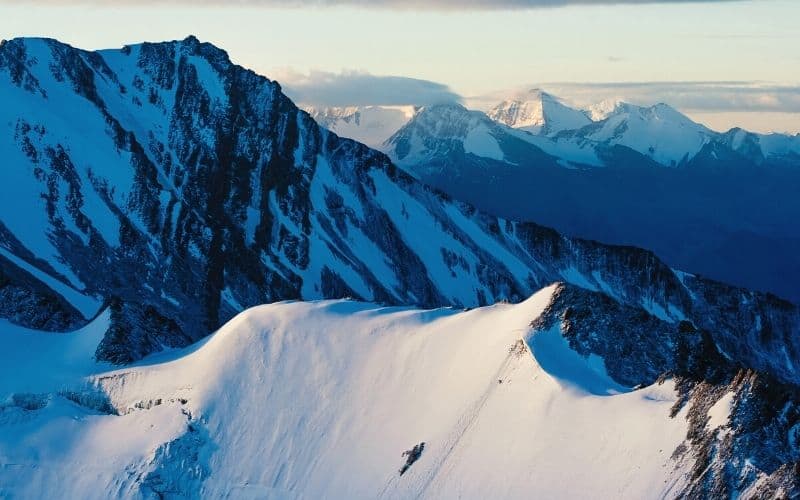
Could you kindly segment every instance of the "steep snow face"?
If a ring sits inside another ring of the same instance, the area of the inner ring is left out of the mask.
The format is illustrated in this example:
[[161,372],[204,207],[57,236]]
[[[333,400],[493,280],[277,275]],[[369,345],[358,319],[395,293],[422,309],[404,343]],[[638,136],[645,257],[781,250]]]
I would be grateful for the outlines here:
[[603,120],[576,132],[578,136],[608,145],[622,145],[634,150],[665,166],[676,166],[691,159],[709,142],[718,134],[695,122],[666,104],[659,104],[649,107],[641,107],[629,104],[621,103]]
[[[592,389],[608,377],[596,369],[597,363],[574,352],[556,331],[535,331],[530,326],[549,303],[554,287],[548,287],[518,305],[499,305],[467,311],[382,308],[357,302],[281,303],[253,308],[237,316],[207,340],[188,349],[153,358],[140,365],[110,373],[89,365],[81,378],[73,370],[62,382],[36,388],[39,396],[16,394],[0,411],[0,455],[9,466],[0,469],[0,493],[22,497],[60,495],[73,498],[146,497],[166,494],[190,497],[395,498],[521,498],[538,497],[653,498],[678,494],[684,469],[669,457],[687,435],[685,413],[669,417],[676,396],[672,382],[601,396]],[[94,411],[68,392],[86,391],[88,387],[118,415]],[[422,452],[401,476],[399,470],[408,459],[401,454],[424,442]],[[17,388],[8,380],[24,383],[19,377],[3,377],[3,399]],[[565,366],[582,375],[565,377]],[[2,336],[2,354],[10,338]],[[570,471],[570,481],[563,481],[563,471]],[[548,336],[546,350],[539,337]],[[532,355],[525,342],[535,345]]]
[[512,99],[505,100],[491,109],[487,114],[491,119],[511,127],[527,131],[535,134],[550,135],[566,130],[571,130],[580,128],[591,123],[590,118],[582,111],[571,108],[561,102],[558,98],[538,89],[533,89],[528,92]]
[[317,108],[308,106],[304,108],[318,124],[342,137],[353,139],[374,148],[378,148],[393,134],[409,121],[414,115],[418,108],[413,106],[358,106]]
[[383,147],[394,161],[401,165],[421,163],[442,156],[461,153],[472,154],[476,156],[502,161],[505,157],[498,140],[501,140],[502,132],[498,125],[481,112],[468,110],[459,104],[441,104],[422,108],[411,121],[399,130],[387,140]]

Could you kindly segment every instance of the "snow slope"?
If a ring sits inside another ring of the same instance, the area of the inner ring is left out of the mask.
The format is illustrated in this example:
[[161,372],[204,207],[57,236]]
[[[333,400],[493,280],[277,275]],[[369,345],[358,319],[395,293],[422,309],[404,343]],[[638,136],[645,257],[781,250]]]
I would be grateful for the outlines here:
[[105,311],[85,327],[74,332],[66,333],[45,332],[23,328],[4,320],[0,321],[0,399],[4,399],[14,393],[45,393],[57,391],[71,386],[83,378],[104,368],[108,369],[111,365],[98,363],[93,360],[95,350],[109,326],[109,311]]
[[[354,302],[279,303],[257,307],[240,314],[206,340],[185,350],[150,358],[136,366],[108,373],[99,366],[83,382],[73,377],[35,390],[48,394],[35,410],[7,403],[0,412],[0,496],[38,497],[54,492],[73,498],[143,497],[159,493],[216,498],[513,498],[534,497],[654,498],[670,494],[683,477],[669,456],[686,435],[685,416],[668,417],[675,395],[670,382],[634,391],[618,387],[615,395],[596,395],[594,388],[609,381],[597,363],[581,357],[556,338],[558,331],[531,331],[530,324],[548,304],[554,287],[545,288],[521,304],[491,306],[468,311],[385,308]],[[66,385],[86,383],[107,396],[120,415],[98,413],[53,393]],[[401,453],[424,441],[426,447],[418,460],[400,477]],[[3,397],[18,389],[19,378],[3,385]],[[4,376],[14,368],[3,363]]]

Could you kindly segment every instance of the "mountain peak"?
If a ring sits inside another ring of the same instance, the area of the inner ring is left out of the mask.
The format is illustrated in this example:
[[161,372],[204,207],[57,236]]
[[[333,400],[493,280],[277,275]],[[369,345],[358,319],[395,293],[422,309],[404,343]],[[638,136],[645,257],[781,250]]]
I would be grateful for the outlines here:
[[589,108],[589,113],[599,121],[613,116],[624,115],[637,115],[649,119],[668,119],[678,121],[691,121],[690,118],[673,107],[663,102],[661,102],[651,105],[640,105],[618,100],[605,100]]
[[511,127],[542,135],[550,135],[565,130],[578,129],[592,122],[585,112],[567,106],[557,97],[538,88],[533,88],[524,93],[503,101],[494,107],[488,112],[488,116],[495,121]]
[[199,39],[195,36],[191,34],[185,38],[181,41],[183,44],[192,45],[197,45],[201,43]]
[[715,137],[715,133],[706,127],[694,121],[674,108],[664,103],[659,103],[649,106],[642,106],[620,101],[605,101],[593,107],[590,113],[596,117],[604,117],[595,125],[584,132],[584,138],[611,145],[622,145],[639,152],[666,166],[676,166],[691,159],[710,141]]
[[529,90],[525,93],[520,95],[523,97],[538,99],[543,100],[549,100],[559,102],[560,98],[552,94],[551,94],[540,88],[536,87]]
[[468,113],[470,112],[465,106],[460,103],[451,101],[445,101],[441,102],[435,103],[422,107],[422,110],[426,110],[430,112],[447,112]]
[[410,123],[416,122],[425,126],[435,126],[438,131],[437,135],[444,133],[448,130],[454,128],[462,128],[467,122],[482,123],[488,125],[493,124],[492,120],[485,114],[479,111],[469,109],[457,102],[444,102],[421,107],[413,117]]

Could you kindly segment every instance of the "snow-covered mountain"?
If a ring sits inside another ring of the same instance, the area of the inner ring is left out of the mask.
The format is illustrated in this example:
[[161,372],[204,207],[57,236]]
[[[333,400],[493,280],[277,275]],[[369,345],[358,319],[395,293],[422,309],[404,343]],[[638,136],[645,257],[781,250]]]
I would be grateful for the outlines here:
[[385,142],[382,148],[397,164],[408,168],[410,172],[420,176],[421,170],[447,168],[447,175],[468,175],[463,166],[474,163],[481,165],[488,163],[519,166],[542,167],[559,164],[568,166],[579,165],[601,165],[602,161],[591,144],[574,141],[568,143],[560,139],[536,135],[496,122],[480,111],[469,110],[460,104],[441,104],[422,108],[409,122]]
[[[385,143],[384,148],[395,162],[401,165],[411,165],[422,164],[456,155],[464,155],[513,164],[518,158],[511,157],[513,147],[503,147],[507,141],[518,147],[526,147],[524,143],[511,134],[508,129],[494,122],[481,112],[468,110],[462,105],[453,103],[428,106],[421,109],[413,119],[396,133]],[[536,148],[527,148],[523,156],[535,154]]]
[[395,132],[409,121],[418,109],[413,106],[360,106],[338,107],[315,107],[309,106],[304,108],[318,124],[342,137],[353,139],[374,148],[378,148]]
[[571,108],[554,96],[539,89],[533,89],[525,93],[503,101],[490,109],[486,114],[493,120],[508,126],[536,134],[551,135],[564,130],[574,130],[590,124],[592,120],[583,111]]
[[[132,497],[185,496],[353,495],[388,496],[531,492],[520,482],[542,471],[541,492],[556,486],[538,435],[524,442],[506,428],[551,433],[570,415],[609,415],[608,446],[594,451],[582,420],[557,465],[574,464],[574,456],[631,458],[608,464],[612,480],[582,469],[587,486],[615,497],[626,484],[634,496],[655,476],[668,494],[708,495],[797,491],[797,385],[800,380],[800,310],[790,302],[674,270],[649,251],[566,237],[537,224],[489,215],[431,188],[393,164],[386,155],[324,129],[283,95],[278,84],[231,63],[224,51],[192,38],[90,53],[49,39],[14,39],[0,46],[0,280],[0,496]],[[423,158],[432,151],[491,160],[490,168],[536,153],[552,172],[575,172],[525,138],[535,137],[456,106],[434,110],[449,120],[426,122],[424,109],[410,122],[419,133],[393,143]],[[385,309],[387,305],[466,308],[508,301],[523,303],[468,312]],[[348,297],[373,303],[276,304],[238,314],[262,303]],[[520,457],[521,462],[493,468],[491,481],[477,483],[486,458]],[[442,137],[419,148],[420,133],[432,130]],[[740,416],[726,429],[724,415],[729,407]],[[233,319],[213,337],[179,351]],[[661,379],[677,382],[632,393]],[[530,189],[527,202],[548,193]],[[639,476],[644,461],[654,476]],[[118,367],[157,353],[136,366]],[[504,453],[481,455],[494,445]],[[397,470],[413,461],[401,480]],[[679,467],[673,476],[660,465]]]
[[722,147],[719,153],[723,158],[711,157],[713,161],[734,162],[738,160],[724,158],[731,151],[742,155],[746,160],[756,164],[780,165],[787,164],[794,166],[800,164],[800,139],[796,136],[777,134],[758,134],[736,128],[724,133],[714,132],[664,103],[646,107],[634,105],[619,101],[608,101],[590,108],[589,114],[596,121],[587,126],[565,134],[581,140],[590,140],[605,146],[624,146],[643,154],[659,164],[670,167],[679,166],[691,167],[708,162],[704,155]]
[[[631,244],[652,249],[674,266],[745,286],[773,292],[800,302],[800,240],[797,229],[800,207],[793,193],[800,189],[800,156],[797,152],[799,136],[762,135],[736,130],[723,134],[714,133],[668,107],[641,108],[621,103],[607,119],[578,129],[545,136],[514,129],[489,119],[486,115],[457,105],[425,107],[383,146],[392,159],[424,182],[484,211],[517,220],[535,220],[572,235],[621,244]],[[670,169],[658,161],[670,156]],[[690,155],[684,144],[695,143]]]
[[558,157],[565,157],[571,149],[591,143],[592,147],[606,149],[616,146],[624,146],[639,153],[664,166],[675,166],[687,163],[698,154],[702,147],[721,135],[697,123],[666,104],[659,104],[648,107],[637,106],[618,100],[606,100],[591,106],[586,110],[574,109],[564,104],[562,100],[539,89],[533,89],[526,93],[504,101],[489,110],[486,115],[496,122],[537,135],[560,136],[560,144],[551,153]]
[[[381,147],[394,161],[406,166],[422,166],[437,162],[456,151],[512,165],[542,165],[541,152],[545,152],[554,161],[564,167],[614,166],[623,163],[630,164],[676,166],[675,157],[684,165],[697,155],[704,146],[720,136],[665,105],[643,108],[620,103],[607,118],[593,123],[582,111],[572,110],[583,118],[572,122],[580,127],[572,129],[555,125],[569,120],[553,121],[547,130],[524,125],[526,121],[518,117],[528,113],[509,101],[485,114],[479,111],[469,110],[458,104],[446,104],[424,107]],[[543,102],[550,100],[565,110],[570,110],[544,93]]]
[[795,167],[800,166],[800,133],[793,136],[781,134],[760,134],[749,132],[740,128],[734,128],[721,136],[717,141],[729,148],[755,164],[772,166],[784,164]]
[[575,132],[575,136],[607,145],[622,145],[638,152],[665,166],[677,166],[690,160],[709,142],[716,136],[715,132],[695,122],[666,104],[658,104],[647,108],[624,103],[620,103],[604,120],[592,124]]
[[246,310],[201,344],[116,371],[93,360],[94,347],[111,320],[105,312],[80,332],[56,335],[13,328],[0,338],[0,396],[7,399],[0,408],[0,494],[15,497],[104,498],[202,497],[215,498],[522,498],[535,497],[652,498],[701,497],[792,497],[800,486],[792,461],[800,458],[796,443],[800,409],[792,388],[763,375],[732,367],[706,338],[687,323],[677,327],[624,308],[614,308],[608,296],[560,285],[547,287],[517,305],[502,304],[468,311],[389,308],[355,302],[279,303]]

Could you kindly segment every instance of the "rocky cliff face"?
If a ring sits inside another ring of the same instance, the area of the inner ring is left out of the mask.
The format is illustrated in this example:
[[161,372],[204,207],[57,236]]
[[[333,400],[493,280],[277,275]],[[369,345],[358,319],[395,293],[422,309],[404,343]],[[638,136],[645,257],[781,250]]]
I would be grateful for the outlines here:
[[796,382],[787,382],[773,364],[774,358],[787,359],[778,352],[757,342],[730,345],[730,333],[725,325],[710,317],[701,328],[687,320],[671,324],[639,309],[621,305],[606,295],[563,284],[556,291],[548,308],[533,324],[539,331],[557,326],[572,348],[586,357],[593,355],[601,357],[608,373],[614,380],[628,387],[645,386],[660,380],[672,379],[676,381],[680,396],[672,410],[673,419],[683,410],[689,423],[686,439],[672,454],[679,463],[689,464],[690,474],[679,496],[690,498],[793,498],[800,490],[800,393]]
[[0,255],[0,317],[5,318],[14,323],[44,330],[73,329],[83,324],[85,320],[73,306],[58,294],[4,257]]

